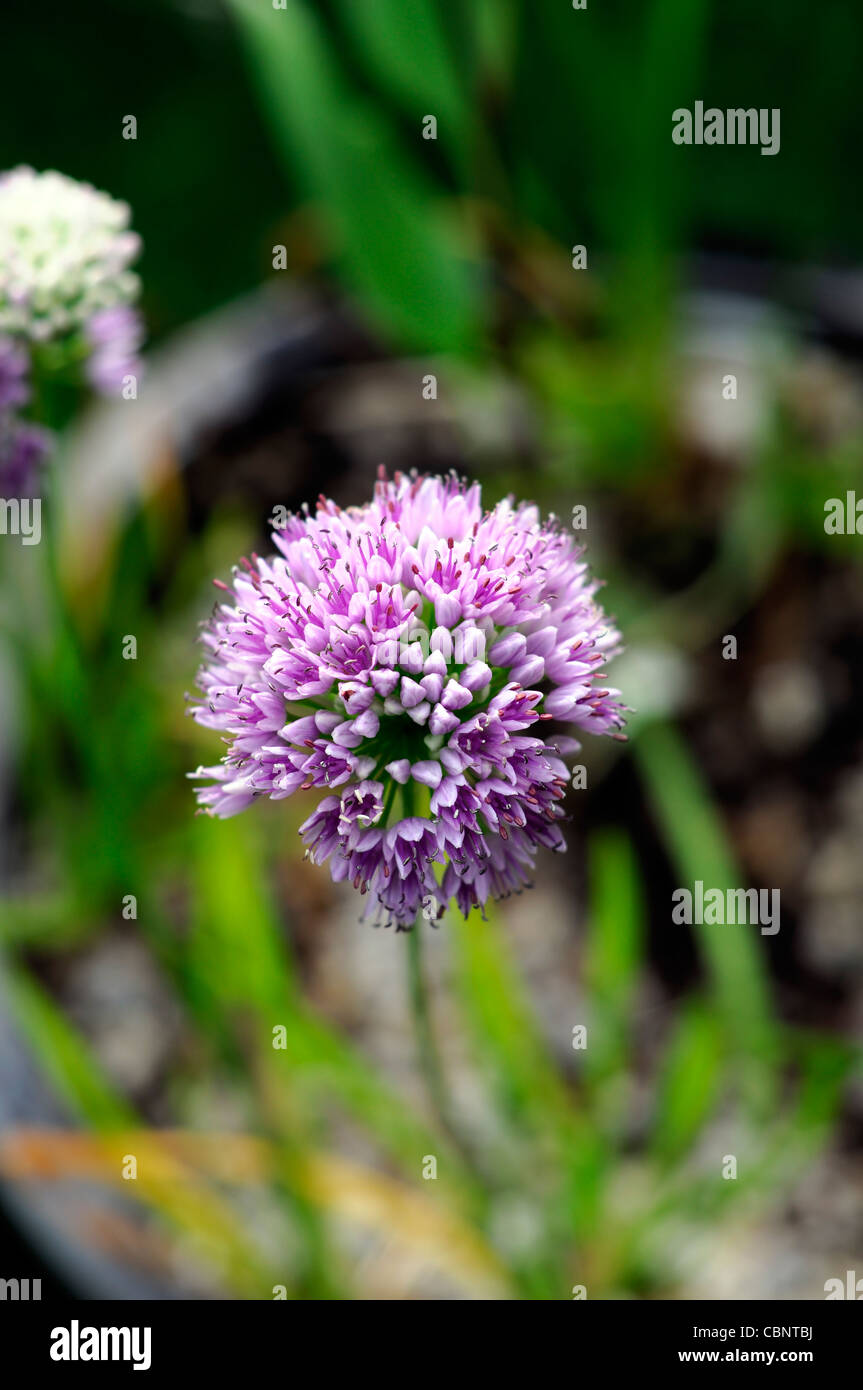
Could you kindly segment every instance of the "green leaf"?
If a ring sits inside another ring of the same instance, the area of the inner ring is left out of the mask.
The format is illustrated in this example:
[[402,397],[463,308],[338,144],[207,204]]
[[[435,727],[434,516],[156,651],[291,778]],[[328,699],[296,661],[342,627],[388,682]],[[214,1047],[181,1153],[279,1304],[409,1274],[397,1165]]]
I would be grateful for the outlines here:
[[457,982],[465,1011],[484,1063],[493,1076],[503,1106],[519,1137],[537,1140],[543,1155],[531,1177],[537,1179],[550,1157],[558,1179],[557,1210],[566,1230],[584,1236],[597,1220],[604,1169],[604,1143],[586,1113],[578,1109],[540,1033],[531,1003],[526,997],[492,903],[485,904],[486,919],[475,909],[465,921],[455,911],[446,918],[456,949]]
[[589,857],[591,892],[591,912],[585,956],[585,976],[591,1007],[590,1045],[585,1053],[585,1068],[592,1080],[621,1070],[626,1064],[626,1038],[629,1008],[643,954],[643,897],[636,859],[630,842],[624,832],[605,830],[594,835],[590,840]]
[[98,1131],[109,1131],[134,1127],[137,1122],[135,1112],[115,1090],[104,1074],[84,1041],[68,1022],[49,996],[25,969],[11,966],[6,973],[14,1009],[20,1025],[43,1067],[76,1116]]
[[353,0],[337,0],[337,11],[342,25],[350,32],[367,64],[418,123],[425,114],[434,114],[439,120],[439,138],[459,144],[464,138],[466,122],[465,101],[433,0],[376,0],[372,3],[358,4]]
[[496,911],[486,903],[486,921],[476,909],[465,921],[453,913],[446,918],[457,948],[458,983],[472,1026],[486,1056],[493,1064],[513,1105],[527,1113],[569,1118],[572,1113],[571,1102],[540,1035],[531,1005],[525,995],[499,926]]
[[[133,1143],[136,1132],[145,1138],[149,1132],[138,1128],[139,1120],[133,1108],[119,1095],[78,1033],[72,1028],[55,1004],[26,970],[15,966],[6,971],[14,1011],[42,1066],[78,1120],[89,1129],[108,1136],[120,1133]],[[171,1223],[176,1229],[190,1233],[200,1249],[206,1246],[214,1268],[242,1297],[258,1297],[272,1286],[273,1272],[262,1259],[232,1209],[208,1184],[187,1177],[180,1167],[175,1183],[133,1183],[134,1195]]]
[[236,1008],[249,1009],[273,1023],[295,990],[289,956],[270,893],[263,855],[253,829],[236,817],[226,821],[202,816],[196,819],[192,839],[194,898],[193,918],[188,953],[191,987],[206,994],[219,1010]]
[[[245,40],[273,133],[291,171],[297,174],[319,206],[350,286],[358,292],[372,316],[407,346],[433,351],[465,350],[475,341],[476,295],[466,260],[467,244],[440,205],[431,182],[405,156],[373,106],[345,84],[327,45],[325,34],[311,9],[297,0],[288,0],[286,9],[278,11],[251,0],[229,0]],[[417,126],[418,156],[423,142]]]
[[[722,891],[740,886],[736,869],[720,818],[711,801],[709,792],[681,737],[671,725],[656,723],[641,730],[632,744],[672,860],[684,886],[691,888],[696,880]],[[749,1100],[760,1109],[770,1105],[775,1097],[775,1066],[778,1048],[757,929],[743,925],[718,927],[704,924],[692,927],[711,978],[722,1023],[726,1052],[735,1059]],[[671,922],[672,905],[668,906],[668,931],[684,930]]]
[[[325,1098],[332,1098],[365,1126],[382,1147],[399,1161],[405,1172],[415,1176],[423,1153],[440,1153],[445,1145],[377,1075],[361,1055],[308,1006],[298,989],[288,943],[267,886],[266,866],[254,826],[238,817],[225,821],[199,817],[193,839],[195,904],[186,964],[187,992],[217,1038],[224,1038],[229,1018],[253,1024],[244,1037],[271,1084],[281,1076],[283,1086],[303,1096],[309,1110],[320,1109]],[[466,1175],[456,1156],[447,1154],[447,1176],[441,1184],[465,1192]],[[285,1049],[273,1049],[273,1027],[285,1027]]]
[[687,1006],[678,1019],[664,1061],[658,1091],[657,1108],[652,1139],[653,1152],[662,1160],[667,1162],[679,1157],[689,1149],[716,1102],[722,1071],[722,1036],[713,1012],[699,1002]]

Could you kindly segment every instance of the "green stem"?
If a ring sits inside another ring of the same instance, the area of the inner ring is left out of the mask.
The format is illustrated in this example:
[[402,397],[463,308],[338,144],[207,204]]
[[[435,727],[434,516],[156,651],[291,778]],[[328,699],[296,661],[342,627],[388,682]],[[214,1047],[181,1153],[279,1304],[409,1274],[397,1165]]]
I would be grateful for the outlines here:
[[[441,1129],[473,1172],[480,1172],[480,1166],[474,1153],[453,1119],[453,1109],[439,1050],[435,1038],[429,992],[423,964],[424,931],[428,926],[421,911],[413,926],[407,933],[407,962],[409,995],[419,1067],[430,1100]],[[411,779],[401,788],[404,813],[407,818],[416,814],[416,785]]]
[[424,920],[420,914],[412,929],[407,934],[407,956],[409,993],[419,1065],[427,1090],[442,1128],[458,1145],[462,1147],[451,1120],[451,1108],[442,1065],[433,1030],[429,996],[422,958]]

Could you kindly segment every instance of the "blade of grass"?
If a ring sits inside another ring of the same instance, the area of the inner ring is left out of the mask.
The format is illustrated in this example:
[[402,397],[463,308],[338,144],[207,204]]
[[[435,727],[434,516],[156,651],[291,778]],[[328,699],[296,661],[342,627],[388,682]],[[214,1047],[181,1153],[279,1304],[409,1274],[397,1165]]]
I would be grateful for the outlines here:
[[604,1175],[604,1144],[587,1114],[578,1110],[541,1037],[531,1008],[499,925],[496,908],[487,903],[485,921],[477,909],[465,920],[453,912],[447,920],[455,945],[457,982],[464,1009],[483,1061],[494,1078],[503,1110],[519,1134],[531,1134],[537,1147],[535,1172],[530,1176],[541,1181],[550,1160],[553,1184],[557,1183],[556,1199],[547,1205],[553,1241],[570,1242],[574,1233],[584,1239],[598,1221]]
[[626,1068],[628,1015],[644,947],[642,891],[634,851],[626,835],[618,831],[606,830],[592,835],[589,850],[591,893],[591,911],[584,970],[596,1021],[590,1032],[590,1044],[584,1053],[585,1073],[594,1084]]
[[[710,794],[680,735],[671,725],[658,722],[640,730],[632,746],[672,860],[685,886],[700,880],[707,886],[723,890],[739,886],[734,861],[718,814],[711,801]],[[775,1102],[778,1047],[763,960],[752,927],[695,925],[693,930],[708,970],[723,1026],[725,1048],[735,1064],[747,1101],[763,1113]],[[669,930],[671,926],[671,907],[669,903]]]
[[[277,1077],[317,1112],[326,1096],[332,1097],[367,1129],[381,1147],[411,1176],[419,1173],[423,1154],[442,1154],[440,1187],[462,1203],[476,1204],[480,1196],[456,1154],[381,1080],[359,1052],[311,1009],[298,990],[287,942],[266,884],[268,877],[258,839],[240,819],[218,822],[201,817],[196,821],[193,841],[196,918],[189,941],[186,977],[196,1008],[217,1034],[224,1026],[224,1010],[251,1013],[254,1053],[265,1067],[268,1086]],[[284,1027],[284,1049],[273,1049],[273,1028]]]
[[651,1149],[662,1165],[667,1165],[688,1152],[715,1104],[719,1094],[722,1070],[722,1039],[714,1011],[699,1001],[691,1001],[683,1010],[677,1020],[661,1066],[656,1110],[651,1137]]
[[[138,1126],[133,1108],[116,1092],[82,1040],[48,996],[25,969],[15,966],[4,968],[13,1010],[35,1055],[74,1115],[109,1142],[112,1135]],[[272,1285],[272,1275],[251,1244],[230,1207],[198,1181],[192,1180],[179,1164],[169,1185],[152,1185],[145,1171],[136,1184],[124,1183],[125,1194],[141,1198],[178,1231],[190,1236],[199,1249],[204,1249],[218,1276],[224,1278],[229,1286],[243,1297],[265,1297]],[[121,1180],[122,1163],[115,1164],[115,1180]]]
[[47,1074],[75,1115],[99,1132],[129,1127],[137,1121],[133,1108],[119,1096],[101,1072],[84,1041],[29,972],[21,967],[4,965],[4,978],[8,987],[13,1009],[21,1028]]
[[464,140],[467,121],[465,103],[433,0],[377,0],[374,4],[358,5],[349,0],[337,0],[336,8],[341,25],[351,34],[366,65],[395,96],[417,122],[427,113],[438,116],[440,137],[459,146]]
[[297,173],[326,216],[348,283],[362,295],[369,310],[387,328],[413,347],[439,351],[466,350],[476,339],[476,297],[464,258],[467,248],[443,213],[431,182],[404,155],[371,104],[344,83],[328,49],[326,36],[310,6],[290,0],[278,11],[251,0],[230,0],[276,142],[292,173]]

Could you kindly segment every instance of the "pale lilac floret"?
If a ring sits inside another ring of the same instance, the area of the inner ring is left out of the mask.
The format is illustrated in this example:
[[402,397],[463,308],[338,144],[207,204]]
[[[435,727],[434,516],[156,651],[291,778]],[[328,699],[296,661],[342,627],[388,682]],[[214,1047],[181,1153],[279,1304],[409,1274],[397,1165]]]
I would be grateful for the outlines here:
[[142,320],[136,310],[127,304],[118,304],[94,313],[85,325],[85,335],[91,350],[86,366],[87,376],[94,389],[106,396],[119,395],[129,377],[138,377],[142,368],[139,352],[144,336]]
[[601,669],[619,650],[619,635],[596,600],[597,587],[571,535],[530,505],[507,500],[484,512],[478,487],[459,480],[399,475],[380,479],[370,504],[343,509],[323,498],[274,534],[278,555],[243,562],[203,634],[207,656],[199,676],[200,699],[190,710],[199,723],[220,732],[229,748],[220,766],[199,769],[198,801],[211,815],[230,816],[262,796],[277,798],[318,787],[327,793],[300,830],[311,858],[368,896],[367,917],[408,929],[421,911],[435,917],[452,901],[464,912],[530,884],[538,848],[565,849],[560,827],[568,757],[580,746],[570,735],[545,732],[553,719],[592,733],[622,737],[624,706]]
[[0,413],[19,407],[28,401],[30,394],[28,381],[29,367],[29,358],[19,343],[10,338],[0,335]]

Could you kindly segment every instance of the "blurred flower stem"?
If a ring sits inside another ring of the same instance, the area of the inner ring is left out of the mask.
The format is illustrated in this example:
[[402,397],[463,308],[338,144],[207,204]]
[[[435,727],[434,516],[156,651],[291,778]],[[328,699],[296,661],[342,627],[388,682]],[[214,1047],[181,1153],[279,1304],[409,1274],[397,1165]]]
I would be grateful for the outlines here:
[[422,931],[424,920],[421,913],[412,929],[407,934],[407,957],[410,1003],[420,1069],[437,1117],[445,1132],[463,1148],[451,1122],[451,1107],[443,1069],[433,1030],[429,996],[422,955],[423,942]]
[[427,924],[421,912],[412,928],[407,933],[407,962],[409,997],[419,1067],[438,1125],[464,1161],[470,1172],[478,1177],[489,1191],[493,1185],[493,1176],[486,1171],[475,1149],[462,1132],[454,1117],[454,1110],[438,1045],[436,1040],[426,973],[423,966],[423,930]]
[[[407,936],[407,963],[409,996],[419,1067],[438,1122],[443,1130],[463,1153],[465,1147],[452,1121],[452,1110],[443,1067],[435,1038],[426,973],[423,967],[423,930],[425,919],[421,910]],[[415,784],[409,780],[401,789],[405,818],[416,815]]]

